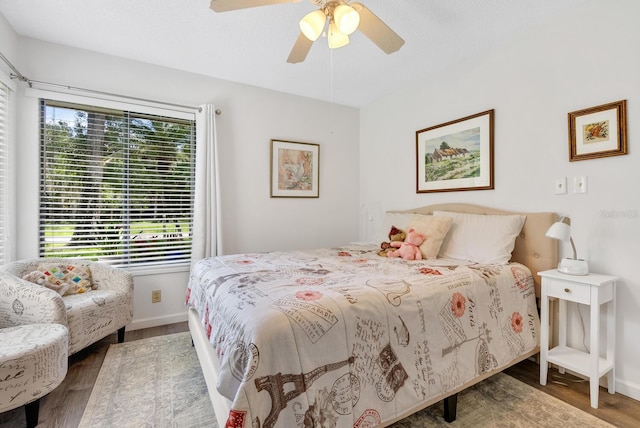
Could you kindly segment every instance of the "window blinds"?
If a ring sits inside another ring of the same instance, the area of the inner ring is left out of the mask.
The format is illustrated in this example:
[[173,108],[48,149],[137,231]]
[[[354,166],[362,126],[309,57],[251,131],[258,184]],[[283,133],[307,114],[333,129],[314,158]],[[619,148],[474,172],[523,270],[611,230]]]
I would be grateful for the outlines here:
[[9,88],[0,81],[0,263],[3,264],[7,262],[8,252],[8,232],[7,228],[8,220],[8,163],[7,159],[8,133],[9,113],[8,115],[9,97]]
[[42,99],[41,108],[40,254],[44,257],[79,257],[105,261],[117,266],[144,266],[186,264],[190,262],[194,182],[195,150],[195,121]]

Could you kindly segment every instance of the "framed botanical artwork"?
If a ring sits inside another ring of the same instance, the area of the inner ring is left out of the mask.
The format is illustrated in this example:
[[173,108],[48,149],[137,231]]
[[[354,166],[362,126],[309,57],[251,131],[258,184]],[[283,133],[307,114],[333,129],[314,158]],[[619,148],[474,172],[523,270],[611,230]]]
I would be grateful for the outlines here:
[[494,143],[494,109],[416,131],[416,158],[417,162],[416,187],[416,193],[442,192],[470,190],[485,190],[494,188],[494,170],[493,165]]
[[621,155],[627,154],[626,100],[615,102],[568,113],[569,143],[569,161],[575,161]]
[[319,144],[314,144],[271,139],[271,198],[283,197],[314,198],[319,198]]

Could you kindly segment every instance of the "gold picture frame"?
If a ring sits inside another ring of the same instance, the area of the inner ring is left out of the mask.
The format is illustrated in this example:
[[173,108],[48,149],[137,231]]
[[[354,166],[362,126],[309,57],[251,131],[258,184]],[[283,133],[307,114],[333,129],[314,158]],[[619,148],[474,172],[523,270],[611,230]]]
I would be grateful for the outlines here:
[[494,189],[494,109],[486,111],[452,121],[416,131],[416,193],[422,193]]
[[271,198],[319,198],[319,144],[296,142],[272,139],[270,142],[271,146]]
[[623,155],[627,154],[626,100],[614,102],[589,108],[568,113],[569,147],[569,161],[576,161]]

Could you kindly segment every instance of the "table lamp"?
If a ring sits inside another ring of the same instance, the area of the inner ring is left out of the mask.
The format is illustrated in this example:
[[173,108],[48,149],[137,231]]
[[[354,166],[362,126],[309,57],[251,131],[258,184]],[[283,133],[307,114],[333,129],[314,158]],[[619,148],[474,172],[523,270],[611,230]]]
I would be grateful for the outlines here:
[[577,259],[577,255],[576,248],[570,234],[570,227],[571,221],[569,217],[561,217],[559,221],[555,222],[546,232],[545,236],[562,241],[569,241],[571,244],[573,252],[573,258],[563,258],[558,265],[558,271],[565,274],[574,275],[588,275],[589,271],[587,262],[581,259]]

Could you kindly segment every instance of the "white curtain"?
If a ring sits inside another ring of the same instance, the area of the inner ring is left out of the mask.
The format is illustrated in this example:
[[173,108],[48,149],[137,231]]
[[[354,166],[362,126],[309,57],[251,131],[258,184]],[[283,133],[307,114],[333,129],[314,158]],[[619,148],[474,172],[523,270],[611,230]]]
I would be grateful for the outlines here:
[[219,193],[218,160],[215,119],[215,106],[211,104],[200,105],[200,111],[196,113],[196,151],[195,184],[194,215],[193,220],[192,263],[203,258],[222,254],[221,238]]

